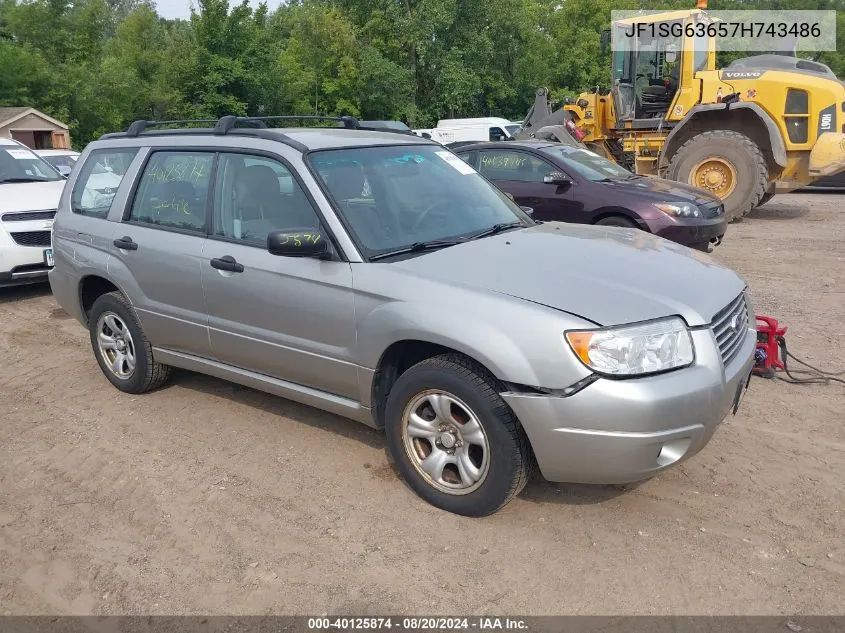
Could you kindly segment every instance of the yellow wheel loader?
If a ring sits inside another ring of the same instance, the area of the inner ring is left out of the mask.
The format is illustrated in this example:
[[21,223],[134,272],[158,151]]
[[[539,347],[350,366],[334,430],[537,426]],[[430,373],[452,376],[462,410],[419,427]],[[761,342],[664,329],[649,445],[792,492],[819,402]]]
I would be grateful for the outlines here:
[[[691,37],[698,29],[685,29],[685,25],[708,20],[705,1],[699,0],[699,8],[640,16],[612,23],[612,30],[603,34],[603,42],[632,31],[632,25],[648,24],[633,46],[613,48],[612,87],[607,95],[596,91],[583,93],[552,114],[546,89],[539,90],[519,137],[536,136],[542,127],[547,130],[564,125],[592,150],[618,162],[637,174],[659,176],[691,184],[723,198],[727,216],[734,222],[775,195],[798,189],[820,178],[845,171],[845,86],[826,65],[786,55],[757,55],[737,60],[721,70],[716,69],[715,37]],[[662,32],[679,36],[658,37]],[[659,35],[648,40],[648,33]]]

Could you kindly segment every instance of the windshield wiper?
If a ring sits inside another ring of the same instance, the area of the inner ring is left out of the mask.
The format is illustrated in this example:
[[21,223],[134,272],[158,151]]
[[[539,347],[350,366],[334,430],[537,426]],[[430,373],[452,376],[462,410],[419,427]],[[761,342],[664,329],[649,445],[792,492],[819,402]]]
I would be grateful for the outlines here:
[[473,240],[495,235],[509,229],[526,226],[521,222],[511,222],[509,223],[499,223],[495,224],[489,228],[468,237],[467,240]]
[[526,226],[520,222],[512,222],[508,223],[498,223],[482,231],[460,239],[423,241],[414,243],[407,247],[371,256],[368,261],[375,261],[401,255],[439,249],[457,245],[473,240],[497,234],[510,229]]
[[387,252],[374,255],[369,258],[369,261],[375,261],[405,254],[421,252],[454,246],[462,243],[466,240],[435,240],[416,242],[407,247]]
[[46,180],[44,179],[28,177],[16,177],[14,178],[0,179],[0,183],[13,183],[36,182],[46,182]]

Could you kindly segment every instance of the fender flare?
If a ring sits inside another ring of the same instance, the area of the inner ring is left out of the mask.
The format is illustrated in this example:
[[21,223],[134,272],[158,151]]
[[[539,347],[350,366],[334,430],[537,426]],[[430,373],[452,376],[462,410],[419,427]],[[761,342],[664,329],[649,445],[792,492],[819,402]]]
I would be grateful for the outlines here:
[[134,309],[134,302],[130,299],[130,294],[126,292],[122,285],[116,281],[106,270],[92,268],[79,275],[75,295],[79,311],[85,320],[85,325],[88,326],[88,316],[85,312],[83,298],[83,288],[87,279],[94,277],[99,278],[113,285],[126,299],[130,306]]
[[[758,104],[750,102],[739,102],[727,104],[700,104],[693,107],[682,121],[672,129],[666,138],[663,147],[669,147],[674,137],[684,126],[695,118],[698,113],[712,111],[742,109],[752,111],[764,125],[768,133],[773,158],[776,164],[781,167],[786,167],[787,162],[786,155],[786,150],[783,138],[775,122]],[[661,152],[660,166],[664,167],[669,164],[665,152]]]

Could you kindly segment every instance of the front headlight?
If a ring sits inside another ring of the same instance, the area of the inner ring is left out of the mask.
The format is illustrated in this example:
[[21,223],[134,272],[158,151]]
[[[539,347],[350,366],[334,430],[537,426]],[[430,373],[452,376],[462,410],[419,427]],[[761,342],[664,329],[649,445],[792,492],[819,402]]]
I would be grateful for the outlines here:
[[698,207],[690,203],[685,203],[655,203],[654,207],[668,215],[671,215],[677,217],[694,217],[698,218],[702,217],[702,213]]
[[603,329],[565,332],[565,337],[571,348],[584,364],[598,373],[616,376],[634,376],[655,373],[687,366],[693,362],[694,350],[691,337],[684,321],[677,317],[673,317],[641,324]]

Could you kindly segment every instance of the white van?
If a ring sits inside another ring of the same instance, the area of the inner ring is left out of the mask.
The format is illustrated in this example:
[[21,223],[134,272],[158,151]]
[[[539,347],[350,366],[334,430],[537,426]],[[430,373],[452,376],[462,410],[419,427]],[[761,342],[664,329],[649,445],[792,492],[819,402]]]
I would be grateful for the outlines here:
[[430,133],[432,139],[444,144],[463,141],[473,141],[484,142],[509,140],[519,130],[519,126],[506,119],[497,117],[483,117],[479,118],[459,119],[441,119],[435,129],[425,131]]
[[48,271],[53,267],[52,236],[53,220],[66,179],[50,165],[24,145],[16,141],[0,138],[0,287],[46,281]]

